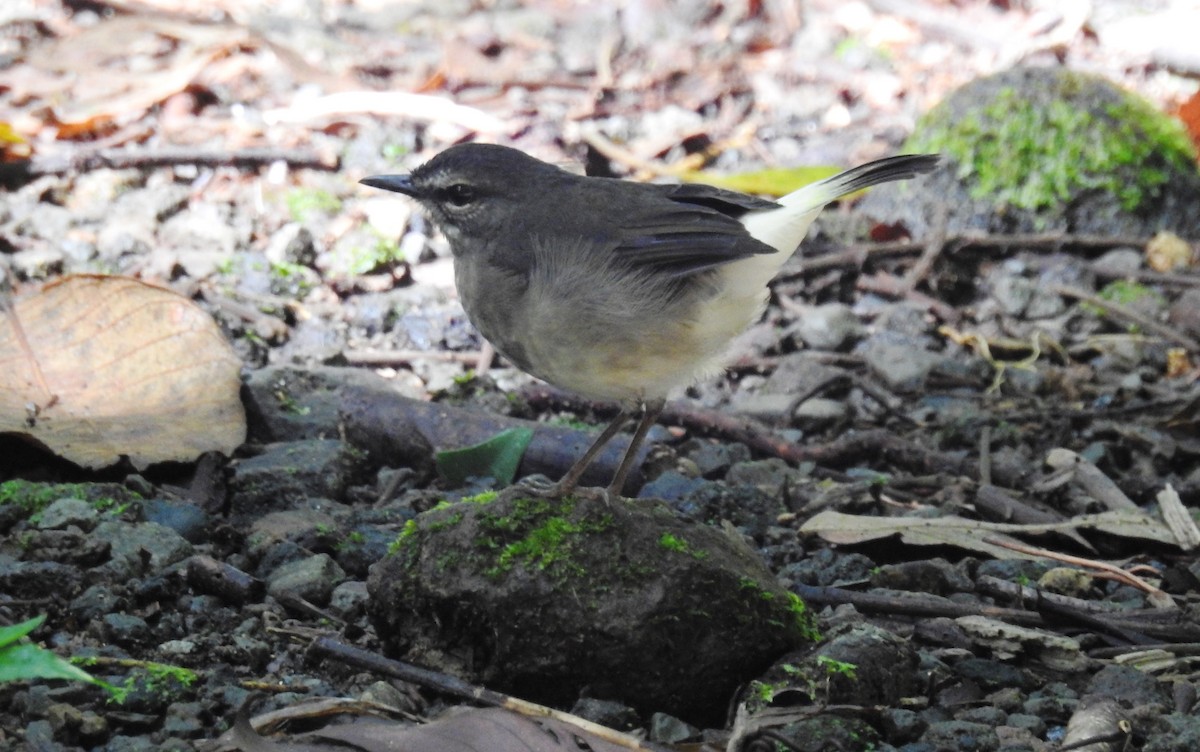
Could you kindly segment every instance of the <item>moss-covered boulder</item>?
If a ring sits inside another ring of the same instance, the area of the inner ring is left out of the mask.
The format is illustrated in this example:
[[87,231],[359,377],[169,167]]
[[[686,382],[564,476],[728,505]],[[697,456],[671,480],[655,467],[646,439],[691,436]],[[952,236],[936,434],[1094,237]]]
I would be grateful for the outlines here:
[[368,583],[372,621],[390,653],[528,699],[567,708],[581,695],[622,701],[645,713],[661,710],[700,724],[720,725],[736,688],[785,653],[815,636],[811,620],[799,599],[782,588],[745,543],[716,528],[680,520],[656,502],[600,499],[586,495],[562,501],[523,497],[518,488],[496,497],[461,502],[423,513],[401,533],[388,557],[372,567]]
[[878,216],[897,216],[918,233],[931,224],[942,206],[948,207],[948,230],[981,230],[998,233],[1059,231],[1143,237],[1165,229],[1187,237],[1200,237],[1200,175],[1195,152],[1181,123],[1157,110],[1145,100],[1100,77],[1058,68],[1017,68],[965,84],[921,118],[903,150],[911,152],[940,152],[945,158],[943,167],[919,186],[898,184],[875,190],[865,207]]

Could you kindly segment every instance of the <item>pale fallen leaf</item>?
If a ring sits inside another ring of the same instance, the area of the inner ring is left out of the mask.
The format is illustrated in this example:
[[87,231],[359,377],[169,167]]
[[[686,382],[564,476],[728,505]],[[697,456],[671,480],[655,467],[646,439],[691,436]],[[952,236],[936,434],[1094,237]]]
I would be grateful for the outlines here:
[[1137,510],[1120,510],[1080,516],[1066,521],[1038,524],[995,523],[953,516],[933,519],[859,516],[830,511],[822,512],[809,519],[801,528],[802,533],[816,534],[826,541],[837,544],[855,544],[895,535],[909,545],[949,545],[1005,559],[1020,558],[1042,558],[996,544],[1002,540],[1017,543],[1010,534],[1034,535],[1057,531],[1092,529],[1116,536],[1151,541],[1168,545],[1179,545],[1174,534],[1162,523]]
[[70,276],[16,300],[8,311],[0,309],[0,433],[18,434],[42,444],[55,453],[82,466],[96,468],[111,465],[126,455],[137,469],[161,461],[188,461],[207,451],[230,452],[245,440],[246,422],[239,396],[241,363],[210,316],[192,302],[174,292],[129,278],[101,276]]
[[578,752],[583,749],[598,752],[626,752],[643,747],[632,739],[627,743],[614,743],[579,726],[554,718],[532,718],[501,708],[465,709],[423,725],[402,724],[378,719],[365,719],[327,728],[304,735],[298,741],[273,743],[258,735],[245,715],[239,715],[234,728],[221,740],[245,752],[264,752],[268,750],[306,752],[323,749],[368,752],[502,752]]

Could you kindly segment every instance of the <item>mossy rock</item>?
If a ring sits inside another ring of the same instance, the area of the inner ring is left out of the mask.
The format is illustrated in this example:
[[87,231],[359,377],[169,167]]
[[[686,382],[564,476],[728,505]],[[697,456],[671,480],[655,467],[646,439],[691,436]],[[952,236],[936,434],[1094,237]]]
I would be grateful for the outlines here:
[[967,83],[922,117],[903,149],[907,152],[938,152],[944,156],[944,167],[919,185],[897,185],[874,191],[865,206],[873,215],[899,219],[918,235],[931,225],[943,205],[948,209],[947,226],[950,231],[977,230],[998,233],[1054,231],[1144,237],[1165,229],[1187,237],[1200,237],[1200,178],[1195,151],[1181,123],[1155,109],[1150,103],[1100,77],[1058,68],[1017,68]]
[[799,599],[782,588],[749,547],[719,529],[678,519],[658,502],[600,499],[588,494],[562,501],[523,497],[518,487],[500,495],[443,506],[420,515],[401,532],[388,557],[371,568],[368,586],[372,622],[389,651],[415,663],[546,704],[569,708],[580,695],[622,701],[647,714],[661,710],[700,724],[720,725],[735,689],[781,655],[815,637],[811,617]]

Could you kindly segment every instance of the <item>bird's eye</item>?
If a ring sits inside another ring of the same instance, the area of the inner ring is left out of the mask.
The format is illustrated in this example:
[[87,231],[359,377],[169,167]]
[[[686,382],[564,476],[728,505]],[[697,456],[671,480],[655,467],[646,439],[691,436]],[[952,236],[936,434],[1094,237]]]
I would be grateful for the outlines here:
[[474,201],[476,194],[474,189],[469,185],[462,183],[457,183],[449,186],[443,191],[443,195],[445,202],[455,207],[465,207]]

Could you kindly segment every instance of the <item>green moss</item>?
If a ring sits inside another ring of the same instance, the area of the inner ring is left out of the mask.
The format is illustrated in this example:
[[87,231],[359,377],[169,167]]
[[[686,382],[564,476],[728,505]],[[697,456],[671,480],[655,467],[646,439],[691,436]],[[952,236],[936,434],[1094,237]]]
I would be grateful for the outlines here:
[[116,515],[126,511],[130,502],[141,498],[138,494],[118,485],[106,483],[91,484],[81,483],[38,483],[19,480],[11,480],[0,484],[0,506],[10,505],[20,508],[31,518],[39,514],[54,501],[63,498],[73,498],[85,501],[99,512]]
[[580,536],[602,532],[611,525],[611,518],[607,515],[594,520],[573,520],[571,515],[575,507],[573,498],[553,503],[546,499],[518,499],[514,504],[512,514],[507,516],[489,515],[481,517],[480,525],[488,534],[480,538],[480,545],[496,551],[495,563],[484,572],[490,576],[499,576],[510,571],[518,565],[541,571],[555,570],[560,575],[582,576],[585,572],[582,566],[572,559],[573,542]]
[[788,609],[791,614],[794,628],[806,642],[816,642],[821,640],[822,636],[817,625],[816,619],[803,600],[798,594],[788,592],[789,604]]
[[703,560],[707,558],[709,552],[702,550],[693,549],[686,539],[671,533],[665,531],[660,537],[658,541],[659,546],[667,550],[689,555],[697,560]]
[[1099,291],[1098,297],[1104,300],[1123,305],[1129,305],[1146,298],[1154,298],[1160,304],[1164,302],[1162,294],[1143,284],[1127,280],[1114,280]]
[[[1173,172],[1195,170],[1196,154],[1181,122],[1162,113],[1136,95],[1122,91],[1102,79],[1070,71],[1041,73],[1021,91],[1008,84],[990,94],[986,78],[971,95],[962,89],[926,114],[905,146],[906,150],[941,152],[955,160],[959,177],[971,186],[971,196],[1034,211],[1070,201],[1073,197],[1091,190],[1115,195],[1125,210],[1135,211],[1149,199],[1157,198]],[[987,98],[987,105],[971,104]]]

